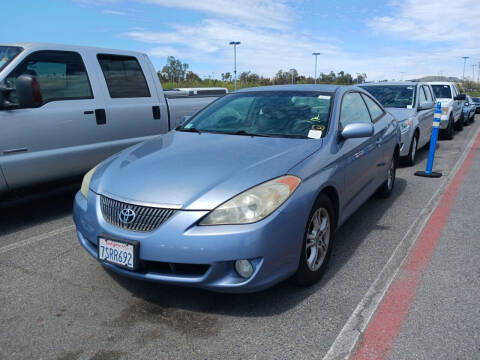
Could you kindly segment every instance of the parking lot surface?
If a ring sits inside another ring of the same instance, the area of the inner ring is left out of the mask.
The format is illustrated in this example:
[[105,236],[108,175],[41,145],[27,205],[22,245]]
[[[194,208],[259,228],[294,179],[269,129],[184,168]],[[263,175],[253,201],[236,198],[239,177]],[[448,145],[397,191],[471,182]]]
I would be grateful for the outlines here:
[[[69,192],[3,209],[0,216],[0,358],[11,359],[144,359],[148,358],[215,359],[273,358],[280,359],[304,359],[321,358],[326,354],[360,302],[363,298],[411,227],[429,212],[427,208],[460,158],[462,153],[479,128],[480,119],[477,115],[477,121],[456,135],[453,141],[439,141],[434,169],[443,171],[444,178],[428,179],[413,176],[415,170],[424,170],[428,149],[419,150],[417,165],[412,168],[400,168],[397,173],[397,181],[392,198],[385,200],[371,198],[339,229],[330,266],[321,282],[309,288],[299,288],[286,282],[259,293],[242,295],[220,294],[194,289],[166,286],[126,279],[107,271],[86,253],[77,242],[71,214],[73,193]],[[478,234],[477,212],[468,211],[464,204],[478,209],[478,186],[474,177],[468,175],[452,209],[455,218],[447,225],[413,304],[405,326],[391,355],[394,359],[429,358],[428,354],[440,354],[450,340],[460,349],[459,358],[476,358],[475,342],[467,337],[478,333],[478,292],[471,288],[478,281],[478,237],[472,238],[467,234]],[[472,299],[461,306],[455,306],[454,301],[435,301],[440,298],[455,299],[454,295]],[[443,277],[443,282],[434,281],[457,264],[465,265]],[[456,246],[448,239],[462,239]],[[429,314],[423,321],[418,314]],[[472,169],[478,169],[478,158]]]

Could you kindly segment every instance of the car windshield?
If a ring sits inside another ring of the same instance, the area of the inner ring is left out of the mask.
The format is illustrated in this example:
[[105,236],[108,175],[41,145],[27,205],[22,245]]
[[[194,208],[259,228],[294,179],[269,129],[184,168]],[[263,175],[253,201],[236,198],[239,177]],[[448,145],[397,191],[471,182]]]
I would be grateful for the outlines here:
[[472,98],[473,102],[477,103],[480,102],[480,97],[474,97]]
[[328,93],[297,91],[253,91],[227,95],[214,102],[196,115],[186,124],[177,128],[178,131],[190,131],[222,133],[236,135],[267,136],[272,137],[317,138],[324,135],[329,123],[333,93]]
[[449,85],[431,85],[435,94],[436,98],[451,98],[451,90]]
[[0,71],[15,57],[22,51],[22,48],[18,47],[10,46],[0,46]]
[[412,108],[414,104],[415,98],[415,86],[407,85],[377,85],[375,86],[361,86],[366,90],[372,94],[384,107],[399,108]]

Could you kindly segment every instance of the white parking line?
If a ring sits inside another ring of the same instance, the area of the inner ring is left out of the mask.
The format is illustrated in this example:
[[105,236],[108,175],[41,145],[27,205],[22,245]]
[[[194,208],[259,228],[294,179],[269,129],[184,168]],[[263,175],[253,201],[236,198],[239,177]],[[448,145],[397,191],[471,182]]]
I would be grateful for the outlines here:
[[441,184],[422,210],[417,219],[409,228],[404,236],[379,274],[353,312],[323,359],[323,360],[344,359],[348,359],[352,352],[360,337],[363,333],[399,270],[405,260],[435,208],[444,189],[456,173],[467,156],[474,143],[480,131],[479,127],[466,147],[450,173],[443,180]]
[[71,225],[56,229],[49,232],[37,235],[24,240],[19,241],[15,243],[7,245],[3,247],[0,247],[0,254],[2,254],[15,249],[46,239],[50,237],[62,234],[75,229],[75,225]]

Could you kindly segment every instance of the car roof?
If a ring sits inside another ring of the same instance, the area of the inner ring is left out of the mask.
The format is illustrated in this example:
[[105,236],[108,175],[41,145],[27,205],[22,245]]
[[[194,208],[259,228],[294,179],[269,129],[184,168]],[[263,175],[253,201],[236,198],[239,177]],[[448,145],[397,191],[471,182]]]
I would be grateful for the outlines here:
[[104,52],[110,53],[112,52],[120,54],[135,54],[139,55],[144,53],[136,51],[125,50],[104,48],[95,47],[89,46],[77,45],[59,44],[55,43],[33,42],[19,42],[17,43],[0,43],[0,46],[12,46],[21,47],[25,50],[53,50],[55,49],[69,51],[77,51],[85,49],[91,50],[99,53]]
[[428,82],[429,84],[434,85],[452,85],[455,83],[449,82],[436,81],[434,82]]
[[368,86],[381,86],[396,85],[413,86],[426,84],[426,82],[405,81],[395,82],[391,81],[393,82],[373,82],[363,83],[358,85],[359,87]]
[[238,93],[244,92],[277,91],[314,91],[332,93],[336,92],[338,89],[343,88],[345,89],[350,88],[356,88],[352,86],[342,85],[320,84],[300,84],[298,85],[277,85],[254,87],[241,89],[236,91]]

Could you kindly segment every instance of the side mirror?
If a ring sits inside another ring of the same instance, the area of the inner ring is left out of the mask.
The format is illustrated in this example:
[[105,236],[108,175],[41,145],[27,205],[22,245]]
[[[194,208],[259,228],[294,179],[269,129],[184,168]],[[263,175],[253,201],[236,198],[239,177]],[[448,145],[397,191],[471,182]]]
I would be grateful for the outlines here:
[[427,110],[432,109],[435,105],[435,103],[433,102],[423,102],[425,103],[420,104],[418,108],[418,110]]
[[340,134],[341,138],[345,139],[354,138],[360,138],[369,137],[373,135],[374,133],[374,128],[372,124],[366,123],[350,123],[352,124],[347,124],[343,129]]
[[460,94],[455,97],[454,98],[455,101],[462,101],[466,100],[466,95],[464,94]]
[[16,93],[20,108],[32,108],[39,107],[42,103],[42,95],[40,90],[40,86],[36,78],[29,75],[20,75],[16,80]]

